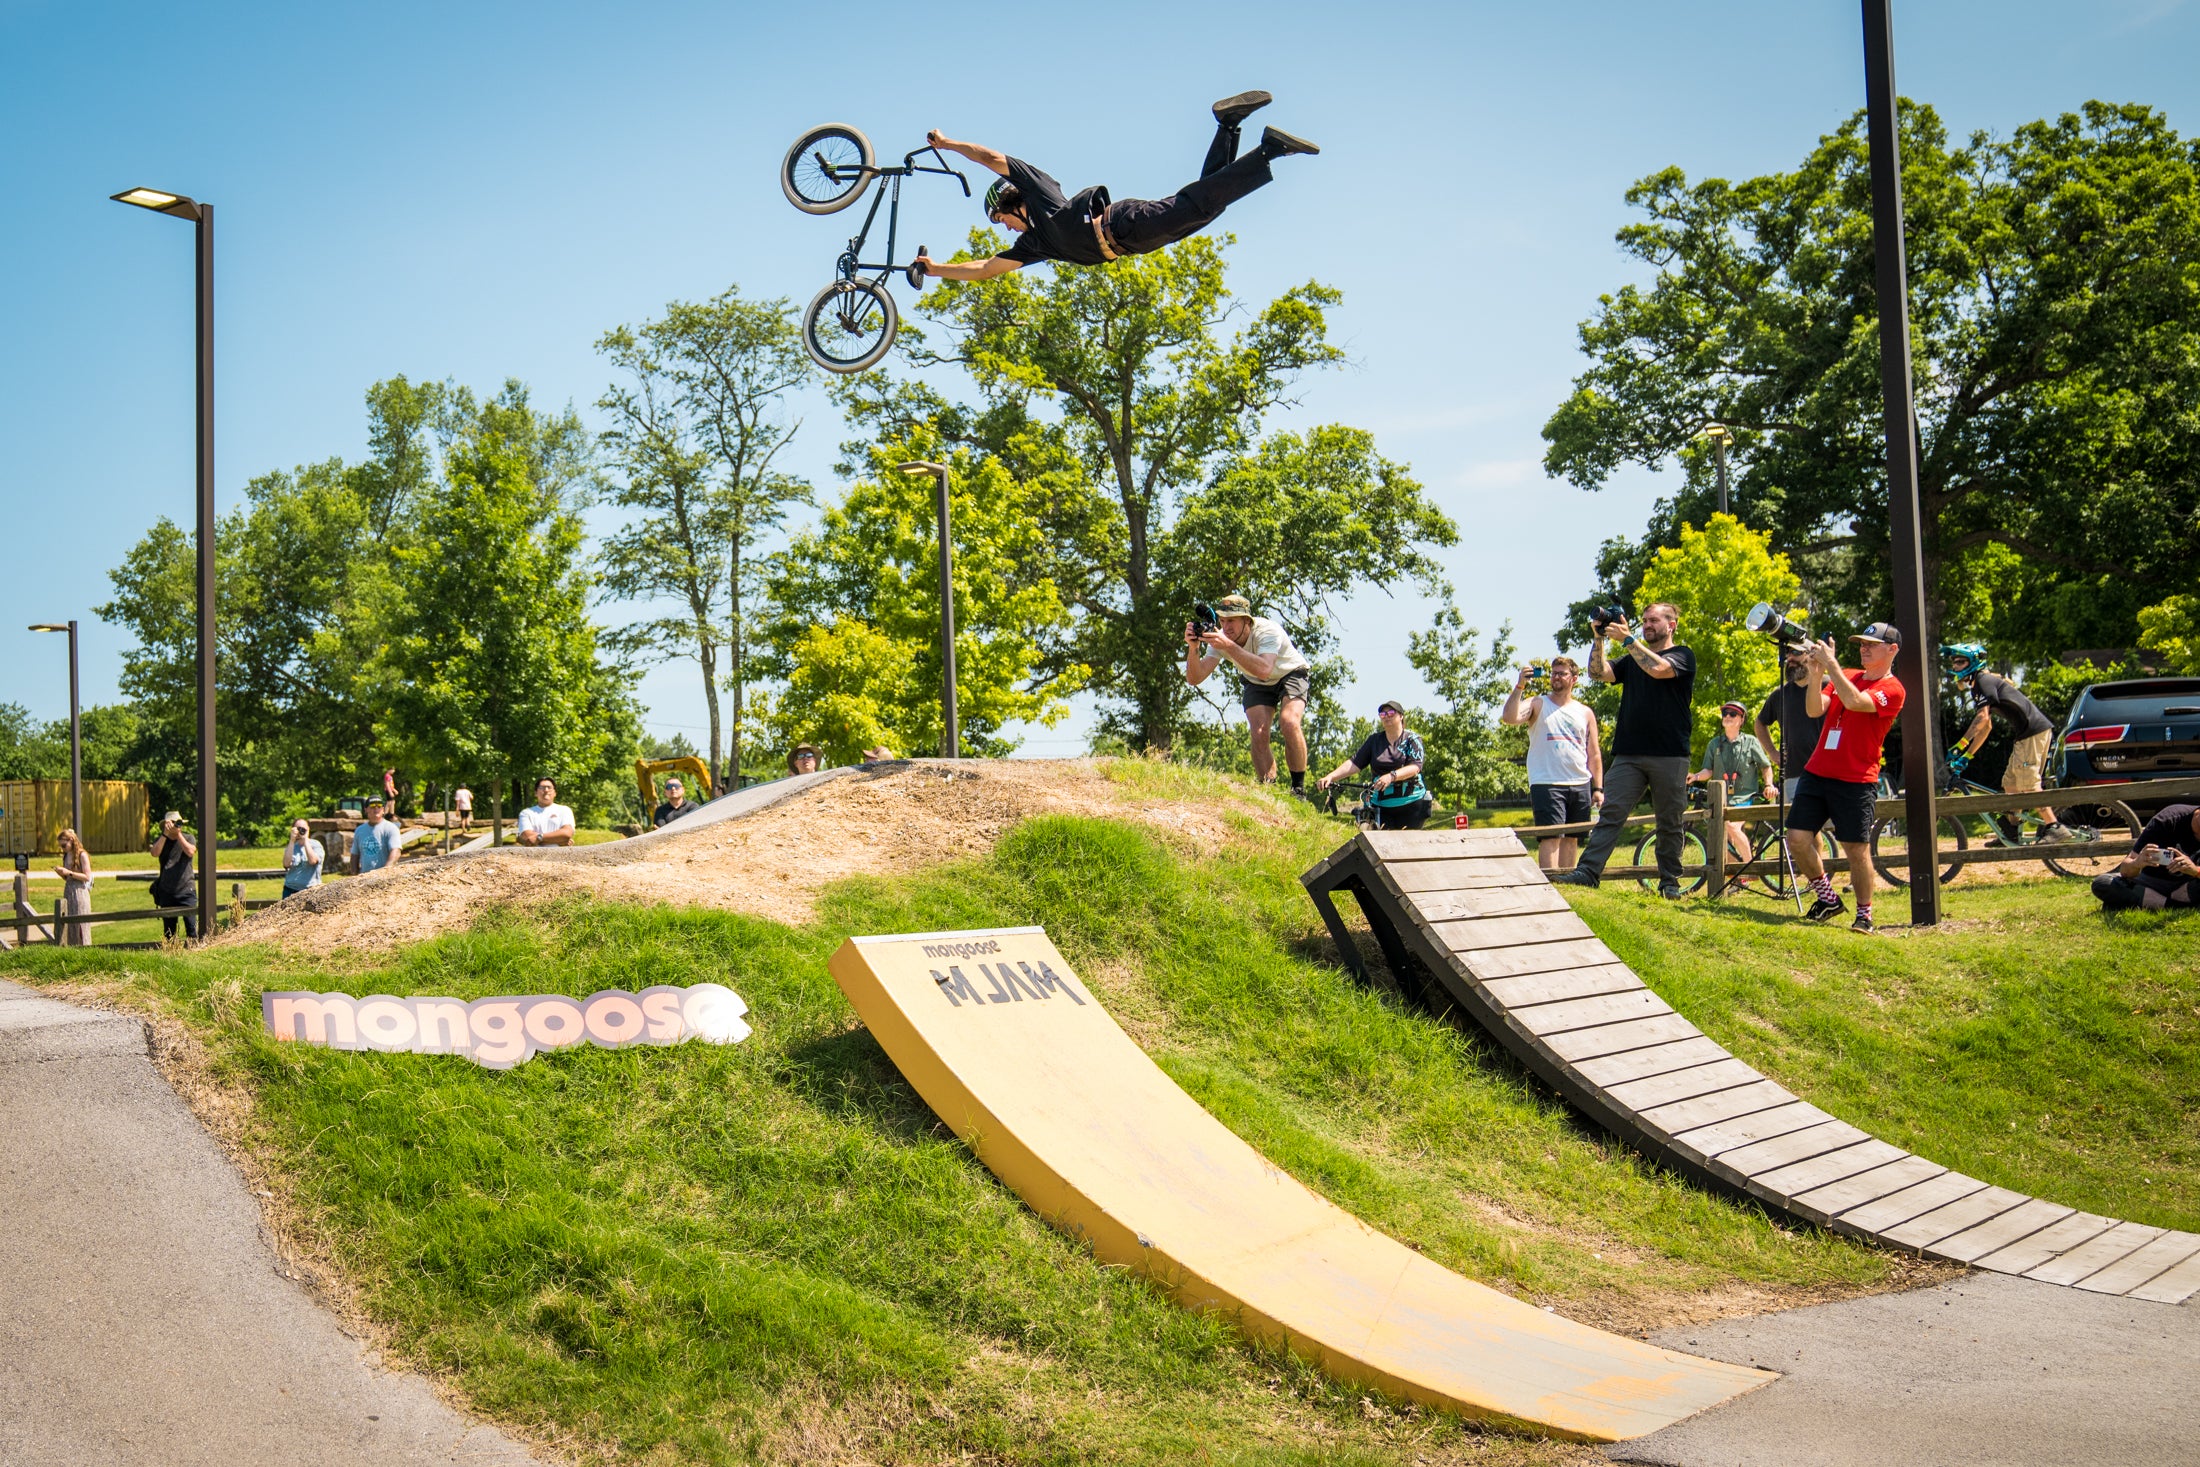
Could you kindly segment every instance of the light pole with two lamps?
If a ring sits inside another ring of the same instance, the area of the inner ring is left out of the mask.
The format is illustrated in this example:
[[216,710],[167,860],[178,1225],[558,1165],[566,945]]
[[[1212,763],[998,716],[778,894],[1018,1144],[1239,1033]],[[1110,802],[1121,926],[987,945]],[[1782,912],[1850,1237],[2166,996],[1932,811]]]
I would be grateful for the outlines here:
[[943,684],[942,701],[943,723],[941,758],[958,758],[960,750],[957,702],[952,591],[952,560],[949,501],[949,471],[946,465],[929,461],[912,461],[897,465],[899,471],[909,475],[928,474],[935,479],[941,609],[941,639],[943,658]]
[[194,222],[196,239],[197,503],[196,507],[198,732],[198,929],[202,940],[213,936],[216,892],[217,806],[215,750],[215,545],[213,399],[213,206],[172,192],[135,187],[111,196],[116,201]]
[[81,840],[84,836],[82,791],[81,724],[79,692],[78,622],[73,619],[63,624],[56,623],[32,624],[28,630],[38,633],[66,633],[68,637],[70,706],[71,825]]

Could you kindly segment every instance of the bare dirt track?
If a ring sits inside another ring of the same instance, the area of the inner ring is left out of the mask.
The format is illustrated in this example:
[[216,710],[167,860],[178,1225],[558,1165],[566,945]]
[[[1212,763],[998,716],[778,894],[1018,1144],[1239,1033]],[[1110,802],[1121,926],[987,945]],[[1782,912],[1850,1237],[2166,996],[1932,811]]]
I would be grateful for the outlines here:
[[634,841],[566,850],[508,849],[410,861],[384,873],[332,883],[256,914],[220,939],[224,943],[266,943],[297,951],[382,950],[463,927],[486,907],[536,905],[581,891],[608,900],[726,909],[786,922],[807,922],[822,888],[850,875],[895,873],[985,853],[1009,826],[1038,814],[1107,815],[1137,819],[1196,851],[1216,850],[1228,835],[1225,809],[1281,820],[1252,801],[1145,797],[1108,777],[1100,760],[916,762],[850,772],[748,816]]

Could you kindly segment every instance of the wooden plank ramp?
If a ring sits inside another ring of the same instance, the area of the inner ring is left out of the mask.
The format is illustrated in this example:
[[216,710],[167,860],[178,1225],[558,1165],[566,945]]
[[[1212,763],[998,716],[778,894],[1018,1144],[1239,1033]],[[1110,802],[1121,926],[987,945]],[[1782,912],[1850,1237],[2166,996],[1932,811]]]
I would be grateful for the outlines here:
[[1978,1181],[1892,1146],[1818,1109],[1736,1058],[1665,1004],[1569,909],[1510,830],[1362,832],[1301,877],[1347,965],[1363,983],[1374,983],[1334,899],[1349,891],[1360,905],[1401,995],[1482,1030],[1600,1127],[1674,1170],[1807,1223],[1925,1255],[2094,1292],[2176,1305],[2200,1291],[2200,1235],[2098,1217]]

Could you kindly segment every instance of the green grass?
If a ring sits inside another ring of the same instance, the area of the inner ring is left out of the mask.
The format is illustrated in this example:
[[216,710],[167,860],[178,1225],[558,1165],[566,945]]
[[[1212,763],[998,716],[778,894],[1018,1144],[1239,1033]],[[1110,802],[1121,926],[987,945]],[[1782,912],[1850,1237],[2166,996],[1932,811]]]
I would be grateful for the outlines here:
[[[836,1453],[879,1461],[1553,1462],[1572,1449],[1484,1437],[1444,1417],[1392,1407],[1241,1342],[1222,1322],[1189,1314],[1037,1221],[938,1124],[856,1021],[823,965],[844,934],[1039,923],[1176,1081],[1272,1159],[1352,1212],[1466,1274],[1566,1310],[1735,1287],[1850,1290],[1889,1278],[1887,1255],[1773,1221],[1656,1173],[1586,1130],[1477,1041],[1355,987],[1336,970],[1295,875],[1342,834],[1289,802],[1201,773],[1126,761],[1113,774],[1139,796],[1207,801],[1236,832],[1220,854],[1193,860],[1126,822],[1048,818],[1016,827],[985,861],[833,887],[815,924],[797,929],[723,913],[566,903],[548,914],[499,914],[375,964],[232,949],[176,955],[29,950],[0,960],[0,977],[88,983],[179,1015],[205,1042],[217,1074],[253,1092],[252,1141],[404,1357],[448,1375],[475,1407],[543,1434],[652,1464],[774,1461]],[[2192,1196],[2193,966],[2174,1002],[2160,954],[2190,929],[2118,922],[2060,970],[2007,954],[2018,907],[1942,935],[1875,942],[1696,903],[1676,909],[1615,889],[1583,902],[1588,918],[1685,1013],[1814,1100],[1941,1161],[2098,1210],[2145,1217],[2146,1175]],[[479,995],[726,981],[748,998],[757,1033],[741,1047],[557,1053],[499,1075],[454,1058],[350,1054],[274,1044],[257,1031],[261,987]],[[2058,1178],[1993,1171],[2030,1155],[1987,1099],[2010,1087],[2048,1089],[2097,1155]],[[2039,1017],[1989,1024],[2028,983]],[[2079,943],[2083,922],[2058,914],[2049,930]],[[2173,1043],[2146,1042],[2182,1005]],[[2083,1012],[2083,1032],[2053,1033],[2064,1012]]]
[[[1943,890],[1944,922],[1936,929],[1887,928],[1869,937],[1797,922],[1791,908],[1757,899],[1669,904],[1621,888],[1569,894],[1592,927],[1668,1001],[1738,1055],[1828,1111],[1895,1144],[1982,1179],[2072,1206],[2167,1227],[2200,1228],[2200,920],[2166,913],[2102,913],[2082,881],[2043,877],[1956,884]],[[1881,891],[1875,912],[1882,924],[1907,921],[1907,894]]]

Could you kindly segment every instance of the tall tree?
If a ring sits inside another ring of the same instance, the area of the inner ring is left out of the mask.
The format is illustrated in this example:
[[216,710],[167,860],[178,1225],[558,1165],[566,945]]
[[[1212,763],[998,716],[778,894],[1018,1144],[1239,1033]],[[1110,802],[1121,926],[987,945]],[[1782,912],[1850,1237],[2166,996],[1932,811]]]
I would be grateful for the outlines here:
[[[2090,102],[2080,112],[1952,147],[1933,109],[1904,100],[1900,120],[1929,587],[1947,633],[1985,634],[2018,659],[2135,642],[2137,612],[2188,582],[2200,537],[2200,247],[2200,151],[2146,107]],[[1736,513],[1788,555],[1837,621],[1853,624],[1888,612],[1888,533],[1866,141],[1860,114],[1818,144],[1795,172],[1691,184],[1677,167],[1643,178],[1626,196],[1647,218],[1620,231],[1621,247],[1655,274],[1606,297],[1580,335],[1592,365],[1545,427],[1547,470],[1585,489],[1599,488],[1622,463],[1685,462],[1690,482],[1658,511],[1643,541],[1608,546],[1603,569],[1626,592],[1655,549],[1710,512],[1708,463],[1686,447],[1708,422],[1726,422],[1737,436]]]
[[[726,787],[739,783],[755,592],[764,573],[757,541],[781,524],[791,504],[809,500],[810,486],[774,465],[800,425],[786,414],[785,396],[814,375],[787,301],[747,301],[735,287],[704,303],[672,302],[661,320],[606,333],[597,348],[628,376],[597,403],[612,419],[601,440],[615,462],[610,500],[640,514],[606,539],[602,552],[605,590],[612,599],[673,601],[682,611],[636,622],[614,634],[614,646],[646,657],[695,656],[705,684],[712,770],[726,746]],[[720,682],[732,695],[733,737],[721,745]]]
[[[1088,666],[1094,688],[1108,699],[1103,722],[1134,747],[1169,748],[1192,702],[1181,674],[1181,627],[1194,600],[1257,586],[1310,653],[1321,650],[1316,608],[1345,585],[1386,587],[1430,572],[1420,546],[1449,543],[1451,528],[1400,467],[1379,459],[1366,435],[1330,427],[1257,445],[1263,416],[1285,403],[1303,372],[1342,360],[1325,331],[1339,293],[1313,281],[1290,290],[1226,331],[1241,313],[1226,288],[1222,242],[1203,236],[1101,268],[1056,267],[977,284],[946,283],[919,307],[943,327],[944,349],[911,332],[911,359],[963,368],[979,390],[975,407],[956,406],[928,389],[870,374],[842,390],[854,418],[890,436],[915,424],[1002,460],[1011,476],[1046,486],[1039,509],[1048,532],[1044,557],[1026,569],[1053,581],[1075,614],[1047,654],[1051,667]],[[1364,531],[1294,541],[1274,532],[1286,522],[1310,531],[1323,511],[1347,513]],[[992,253],[999,239],[973,233],[973,253]]]

